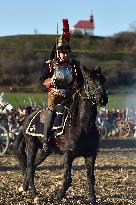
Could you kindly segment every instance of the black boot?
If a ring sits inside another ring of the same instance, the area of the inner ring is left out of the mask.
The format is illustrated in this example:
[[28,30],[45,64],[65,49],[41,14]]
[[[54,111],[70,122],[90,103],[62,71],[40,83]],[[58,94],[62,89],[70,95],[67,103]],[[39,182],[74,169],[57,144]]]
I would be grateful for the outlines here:
[[52,130],[51,130],[53,126],[56,114],[55,111],[48,110],[47,113],[46,121],[44,125],[44,133],[43,148],[45,152],[48,152],[49,150],[49,144],[48,140],[52,133]]

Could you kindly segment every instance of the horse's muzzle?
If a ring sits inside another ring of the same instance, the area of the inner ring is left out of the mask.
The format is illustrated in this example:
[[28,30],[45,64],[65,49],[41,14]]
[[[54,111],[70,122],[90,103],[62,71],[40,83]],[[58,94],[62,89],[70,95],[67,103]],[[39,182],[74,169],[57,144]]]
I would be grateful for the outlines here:
[[108,104],[108,98],[106,94],[104,97],[103,95],[103,97],[99,99],[98,105],[101,107],[102,106],[106,106],[107,102]]

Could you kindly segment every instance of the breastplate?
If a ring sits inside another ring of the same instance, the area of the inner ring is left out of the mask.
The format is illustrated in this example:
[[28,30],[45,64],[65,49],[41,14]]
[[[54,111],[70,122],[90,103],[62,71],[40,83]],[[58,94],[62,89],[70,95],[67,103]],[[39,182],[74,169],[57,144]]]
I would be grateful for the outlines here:
[[71,86],[71,84],[73,80],[73,70],[71,65],[69,64],[67,65],[54,65],[54,73],[52,79],[54,86],[58,88],[67,88],[70,84]]

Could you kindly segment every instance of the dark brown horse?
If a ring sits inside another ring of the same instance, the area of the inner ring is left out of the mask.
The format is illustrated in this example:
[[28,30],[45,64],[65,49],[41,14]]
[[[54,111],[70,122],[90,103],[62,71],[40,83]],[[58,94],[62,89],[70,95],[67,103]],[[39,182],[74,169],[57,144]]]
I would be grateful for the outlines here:
[[[74,159],[81,156],[84,157],[87,170],[87,178],[89,187],[90,199],[90,204],[96,205],[96,198],[94,184],[95,186],[95,179],[94,170],[95,162],[97,154],[99,141],[99,134],[95,122],[97,114],[97,105],[101,106],[105,106],[108,101],[107,93],[104,87],[105,78],[101,73],[100,66],[96,69],[89,70],[85,68],[83,69],[84,83],[81,89],[77,91],[73,99],[70,109],[70,116],[67,121],[65,128],[65,133],[63,137],[64,141],[64,179],[63,186],[58,195],[58,198],[63,198],[66,192],[70,186],[72,181],[71,174],[72,163]],[[24,176],[24,180],[23,185],[21,189],[27,191],[30,185],[32,192],[32,196],[36,198],[37,196],[36,189],[34,183],[34,177],[36,166],[40,164],[48,156],[52,153],[57,153],[58,149],[54,143],[50,144],[50,149],[49,153],[45,153],[42,149],[42,141],[39,137],[33,136],[26,134],[26,129],[34,114],[32,113],[28,118],[25,123],[22,131],[16,139],[15,144],[16,155],[21,165]]]

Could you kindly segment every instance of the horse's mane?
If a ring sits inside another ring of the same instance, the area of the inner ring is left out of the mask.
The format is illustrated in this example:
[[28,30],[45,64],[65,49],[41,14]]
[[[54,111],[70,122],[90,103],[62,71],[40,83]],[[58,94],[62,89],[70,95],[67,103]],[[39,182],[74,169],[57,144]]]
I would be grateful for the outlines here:
[[78,93],[75,93],[74,97],[73,95],[73,101],[70,107],[70,111],[72,123],[75,127],[76,125],[76,118],[78,114],[79,110],[79,101],[80,103],[79,98],[80,98]]
[[91,76],[92,79],[99,78],[100,81],[104,83],[106,80],[105,76],[103,75],[101,71],[101,67],[99,66],[98,66],[95,68],[91,68],[89,69],[84,66],[83,69],[83,70],[82,72],[85,79],[87,76]]

